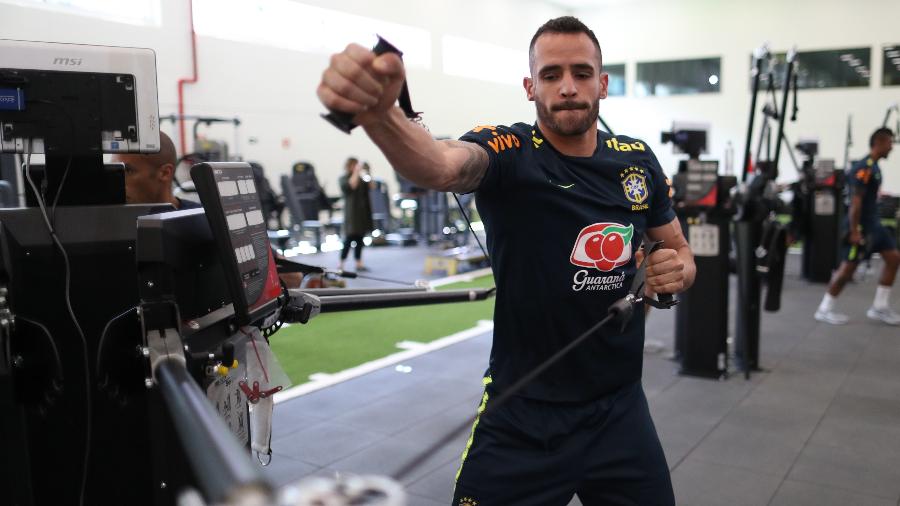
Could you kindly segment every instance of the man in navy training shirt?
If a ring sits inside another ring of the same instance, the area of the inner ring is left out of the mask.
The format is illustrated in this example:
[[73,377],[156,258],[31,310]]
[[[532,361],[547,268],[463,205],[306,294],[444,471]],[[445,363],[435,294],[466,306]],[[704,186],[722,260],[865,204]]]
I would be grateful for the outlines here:
[[900,262],[896,241],[880,222],[877,206],[877,199],[882,180],[882,174],[878,164],[879,160],[888,156],[893,146],[893,132],[887,128],[878,128],[870,138],[870,154],[865,158],[853,163],[847,174],[850,198],[848,207],[847,240],[843,247],[843,261],[833,276],[827,291],[814,316],[816,320],[835,325],[847,324],[849,317],[834,310],[835,301],[847,282],[851,279],[859,263],[875,252],[879,252],[884,263],[873,303],[866,313],[869,318],[891,325],[900,325],[900,316],[889,306],[889,296]]
[[[602,54],[595,34],[576,18],[566,16],[548,21],[534,34],[529,53],[531,76],[523,79],[526,96],[536,104],[536,124],[480,125],[457,140],[436,140],[423,128],[409,121],[395,104],[406,75],[401,61],[395,54],[376,55],[356,44],[333,56],[317,91],[321,101],[328,109],[350,113],[400,174],[418,185],[442,191],[475,192],[478,211],[484,221],[497,290],[493,347],[479,414],[504,390],[605,316],[608,306],[625,295],[636,270],[634,254],[644,235],[665,245],[647,258],[647,287],[658,293],[677,293],[691,286],[695,275],[693,256],[674,214],[665,177],[651,149],[641,140],[597,131],[599,101],[607,96],[608,75],[602,71]],[[585,505],[610,504],[673,505],[674,499],[667,464],[641,387],[644,311],[638,311],[623,333],[607,325],[492,414],[476,420],[461,460],[452,505],[457,506],[566,505],[575,493]]]

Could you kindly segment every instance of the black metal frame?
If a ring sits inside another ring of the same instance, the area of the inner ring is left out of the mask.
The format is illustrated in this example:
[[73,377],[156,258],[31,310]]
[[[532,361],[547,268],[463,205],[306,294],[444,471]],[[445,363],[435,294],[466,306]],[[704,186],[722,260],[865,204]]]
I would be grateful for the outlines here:
[[[151,349],[145,372],[147,380],[157,383],[171,427],[154,427],[151,437],[165,449],[155,455],[155,480],[170,483],[172,487],[198,485],[206,501],[219,501],[247,488],[265,495],[272,490],[249,460],[249,452],[234,439],[199,387],[209,354],[220,358],[224,353],[222,342],[237,330],[229,298],[196,290],[197,285],[209,287],[209,291],[224,293],[224,285],[211,282],[221,272],[208,223],[200,210],[172,212],[139,218],[137,250],[139,285],[145,346]],[[282,321],[305,322],[312,312],[302,307],[308,296],[318,301],[321,312],[331,312],[481,300],[490,296],[495,289],[432,291],[413,286],[400,288],[333,290],[285,290],[284,305],[280,308]],[[154,360],[152,332],[167,330],[181,336],[188,351],[160,362]],[[178,279],[191,270],[200,270],[199,278],[188,280]],[[168,468],[173,460],[183,459],[181,468],[174,472]],[[259,325],[278,316],[274,314],[261,316],[255,323]],[[173,447],[172,434],[182,443]],[[220,301],[217,307],[209,307],[214,301]],[[181,304],[188,312],[182,315]],[[208,310],[198,314],[201,308]]]
[[[12,443],[0,460],[0,485],[15,504],[77,504],[85,449],[85,416],[88,382],[91,390],[92,439],[85,504],[122,503],[154,500],[150,482],[149,463],[141,457],[150,450],[148,442],[134,434],[147,432],[149,424],[139,360],[133,350],[140,342],[133,323],[110,329],[106,356],[117,355],[106,370],[112,379],[123,382],[115,391],[92,377],[93,367],[85,368],[84,351],[63,300],[63,264],[37,208],[0,209],[0,279],[8,291],[9,333],[0,339],[0,345],[12,352],[0,369],[0,432]],[[68,252],[72,275],[71,296],[73,307],[87,338],[89,364],[95,363],[102,329],[112,317],[137,303],[134,256],[136,217],[152,211],[155,206],[132,205],[128,206],[61,207],[56,210],[56,232]],[[46,327],[47,336],[37,336],[38,326],[15,322],[19,314]],[[51,344],[57,348],[60,367],[55,366]],[[62,383],[57,367],[66,372]]]
[[[752,371],[759,370],[759,348],[761,289],[762,274],[769,278],[769,290],[766,303],[767,310],[776,310],[780,305],[780,289],[784,266],[783,257],[786,244],[777,243],[778,238],[783,238],[778,224],[770,218],[771,203],[765,201],[764,194],[767,188],[777,177],[782,142],[785,138],[784,127],[788,99],[796,62],[796,50],[788,53],[783,84],[781,109],[773,112],[779,121],[774,157],[763,169],[758,162],[756,175],[750,179],[750,147],[752,142],[762,62],[768,55],[768,49],[764,47],[756,50],[750,117],[746,140],[743,174],[742,180],[746,185],[740,199],[740,209],[736,216],[735,231],[737,255],[738,295],[736,333],[736,358],[748,380]],[[760,246],[768,253],[767,265],[760,267],[756,251]],[[769,241],[763,243],[763,228],[773,228],[768,234]]]

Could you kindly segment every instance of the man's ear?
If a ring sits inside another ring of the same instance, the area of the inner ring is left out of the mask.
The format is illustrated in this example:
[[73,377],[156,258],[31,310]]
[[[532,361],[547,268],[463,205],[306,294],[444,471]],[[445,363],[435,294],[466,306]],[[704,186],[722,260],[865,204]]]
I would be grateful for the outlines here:
[[160,166],[157,171],[157,176],[161,179],[169,182],[170,183],[173,181],[175,168],[171,163],[167,163]]
[[533,79],[529,77],[523,77],[523,88],[525,89],[527,98],[530,101],[534,101],[534,86]]
[[600,95],[600,99],[605,99],[608,95],[608,80],[609,78],[608,73],[604,72],[600,74],[600,82],[601,86]]

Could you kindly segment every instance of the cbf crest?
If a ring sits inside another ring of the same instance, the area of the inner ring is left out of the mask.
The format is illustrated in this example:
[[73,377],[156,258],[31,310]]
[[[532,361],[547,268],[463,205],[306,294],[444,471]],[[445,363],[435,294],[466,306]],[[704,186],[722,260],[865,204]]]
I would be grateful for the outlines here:
[[639,210],[647,208],[645,203],[649,196],[649,192],[646,179],[643,168],[637,167],[630,167],[620,173],[623,188],[626,199],[634,204],[633,210]]

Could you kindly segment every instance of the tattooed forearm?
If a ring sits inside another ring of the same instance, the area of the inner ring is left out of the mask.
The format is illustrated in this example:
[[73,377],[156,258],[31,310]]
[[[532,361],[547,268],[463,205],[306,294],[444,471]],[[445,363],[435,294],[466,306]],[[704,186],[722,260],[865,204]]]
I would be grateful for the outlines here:
[[477,189],[487,170],[489,165],[489,161],[488,156],[484,149],[475,144],[469,142],[450,140],[444,141],[455,153],[453,159],[461,162],[456,168],[458,173],[447,190],[459,193],[465,193],[473,191]]

